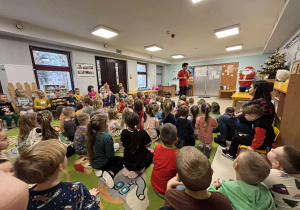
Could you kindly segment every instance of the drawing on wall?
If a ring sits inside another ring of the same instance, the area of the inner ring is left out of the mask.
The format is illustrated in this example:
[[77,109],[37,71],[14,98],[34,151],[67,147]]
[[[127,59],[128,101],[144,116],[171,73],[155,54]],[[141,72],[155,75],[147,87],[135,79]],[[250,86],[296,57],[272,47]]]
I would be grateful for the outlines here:
[[232,74],[234,70],[234,65],[228,65],[227,68],[227,73]]
[[175,80],[177,79],[177,76],[178,72],[177,71],[173,71],[172,75],[172,79]]
[[83,63],[75,63],[76,67],[76,71],[78,76],[87,77],[94,77],[95,75],[94,66],[93,64]]

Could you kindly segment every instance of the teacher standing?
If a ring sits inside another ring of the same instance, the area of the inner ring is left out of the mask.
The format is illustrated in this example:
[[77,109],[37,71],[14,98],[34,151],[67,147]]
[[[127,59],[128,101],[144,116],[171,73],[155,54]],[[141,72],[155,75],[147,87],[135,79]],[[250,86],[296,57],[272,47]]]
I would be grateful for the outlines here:
[[187,87],[188,83],[188,79],[190,75],[191,74],[187,71],[188,65],[188,63],[183,63],[182,66],[182,70],[179,71],[177,77],[178,80],[179,78],[179,87],[180,89],[179,94],[179,98],[182,95],[186,95]]

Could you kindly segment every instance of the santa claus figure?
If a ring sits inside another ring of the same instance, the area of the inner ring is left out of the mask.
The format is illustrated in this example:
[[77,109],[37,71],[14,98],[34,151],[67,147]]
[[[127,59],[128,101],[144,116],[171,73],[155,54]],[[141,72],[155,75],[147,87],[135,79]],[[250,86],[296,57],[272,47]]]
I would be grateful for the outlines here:
[[255,70],[253,67],[249,66],[244,69],[245,70],[240,70],[239,77],[239,85],[242,87],[248,87],[254,82]]

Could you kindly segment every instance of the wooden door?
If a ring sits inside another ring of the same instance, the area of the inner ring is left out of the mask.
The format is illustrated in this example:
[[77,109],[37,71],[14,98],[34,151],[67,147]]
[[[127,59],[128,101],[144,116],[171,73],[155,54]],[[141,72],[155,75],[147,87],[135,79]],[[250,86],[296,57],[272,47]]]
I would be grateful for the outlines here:
[[119,83],[122,83],[126,91],[127,90],[128,92],[127,86],[128,88],[127,83],[127,76],[126,65],[126,61],[120,61],[118,62],[119,68]]
[[222,68],[221,83],[220,85],[225,86],[229,85],[229,89],[232,90],[236,90],[236,85],[238,73],[239,63],[237,62],[235,63],[230,63],[222,64]]
[[106,60],[107,68],[107,80],[106,80],[107,82],[110,86],[111,91],[116,92],[116,90],[118,86],[116,80],[116,61],[113,59],[108,59]]

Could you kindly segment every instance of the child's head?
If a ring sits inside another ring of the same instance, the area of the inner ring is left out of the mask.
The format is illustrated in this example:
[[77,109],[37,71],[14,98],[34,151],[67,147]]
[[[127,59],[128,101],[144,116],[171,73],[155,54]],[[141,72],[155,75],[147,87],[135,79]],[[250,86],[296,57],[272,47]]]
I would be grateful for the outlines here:
[[45,110],[37,112],[37,121],[41,127],[42,133],[42,140],[57,139],[59,138],[59,134],[58,133],[51,125],[51,123],[53,119],[52,113],[51,112],[47,110]]
[[185,95],[181,95],[180,98],[180,100],[186,101],[186,96]]
[[91,85],[89,85],[87,89],[89,93],[90,92],[93,92],[94,91],[94,87]]
[[159,109],[159,105],[157,104],[153,104],[153,107],[154,113],[158,113]]
[[228,115],[232,115],[234,112],[234,108],[232,107],[228,107],[225,109],[225,113]]
[[194,104],[194,98],[189,98],[189,104],[192,105]]
[[184,105],[180,107],[179,112],[181,117],[186,117],[187,116],[189,112],[189,108],[186,106]]
[[93,111],[97,111],[99,109],[103,108],[103,103],[102,99],[98,98],[94,100],[93,105]]
[[264,114],[264,108],[261,106],[257,104],[255,104],[245,107],[243,111],[245,115],[245,118],[249,121],[254,121],[263,116]]
[[144,93],[142,92],[137,92],[137,96],[136,94],[137,98],[142,99],[144,98]]
[[60,90],[55,90],[54,94],[55,92],[55,97],[58,98],[62,97],[61,96]]
[[205,104],[207,102],[203,99],[200,99],[197,103],[199,107],[200,108],[202,104]]
[[150,94],[148,93],[146,93],[145,96],[146,99],[150,99]]
[[119,101],[120,103],[124,104],[125,103],[125,99],[124,98],[120,98]]
[[191,113],[193,117],[193,118],[192,122],[194,126],[195,126],[197,115],[198,117],[199,111],[199,107],[197,105],[193,105],[191,108]]
[[143,101],[139,100],[135,102],[134,107],[134,112],[136,112],[139,116],[141,113],[144,109],[144,105]]
[[165,113],[165,115],[164,119],[166,119],[171,112],[173,108],[173,104],[172,101],[166,101],[163,106],[163,109]]
[[181,100],[180,100],[177,102],[177,106],[178,110],[179,110],[181,106],[185,105],[185,101]]
[[3,150],[7,149],[9,145],[9,141],[10,142],[5,131],[4,130],[0,128],[0,151]]
[[13,164],[10,160],[6,159],[0,159],[0,171],[4,171],[4,172],[13,176],[14,175],[14,171]]
[[165,101],[167,99],[169,99],[172,97],[170,95],[166,95],[165,97]]
[[268,154],[268,158],[272,165],[272,168],[279,169],[284,171],[289,174],[300,174],[300,151],[298,151],[294,148],[289,146],[282,146],[271,150]]
[[138,130],[138,126],[140,122],[138,114],[134,112],[131,112],[130,114],[129,112],[125,119],[125,122],[129,129],[133,131],[131,137],[130,151],[131,153],[135,153],[135,152],[139,147],[139,139]]
[[75,117],[75,109],[72,107],[65,107],[63,110],[63,114],[67,117],[75,118],[73,117]]
[[177,139],[177,130],[176,126],[171,123],[167,123],[165,124],[164,124],[161,130],[160,137],[163,143],[163,144],[168,145],[173,145],[174,143]]
[[148,104],[145,106],[144,119],[144,124],[147,120],[147,115],[149,115],[149,117],[155,117],[154,113],[154,109],[152,104]]
[[212,171],[211,166],[209,161],[204,154],[197,149],[191,146],[188,146],[181,148],[177,155],[176,160],[176,165],[179,178],[182,181],[186,188],[192,191],[201,191],[206,190],[209,186],[211,182],[212,178]]
[[82,102],[83,106],[88,107],[90,106],[91,100],[90,98],[83,98]]
[[263,181],[267,178],[270,173],[270,167],[265,159],[259,154],[253,151],[247,150],[243,152],[234,160],[233,165],[235,171],[236,171],[237,175],[237,179],[241,180],[249,184],[256,185]]
[[243,104],[240,109],[240,111],[242,111],[243,113],[244,109],[248,106],[248,103],[243,103]]
[[80,95],[80,89],[79,88],[75,88],[75,93],[76,95]]
[[105,90],[106,89],[102,88],[100,89],[100,93],[104,95],[105,94]]
[[44,182],[48,180],[52,176],[57,173],[60,173],[66,167],[67,163],[66,153],[67,151],[65,145],[61,142],[56,139],[50,139],[52,140],[42,141],[37,143],[23,151],[23,152],[20,156],[15,163],[14,168],[15,172],[15,176],[21,180],[29,184],[35,184],[35,183],[39,184]]
[[30,113],[23,115],[19,118],[18,122],[19,130],[19,138],[23,139],[26,135],[28,135],[30,131],[34,128],[39,127],[39,125],[37,121],[37,114],[35,113]]
[[45,93],[41,90],[37,90],[36,93],[40,99],[44,98],[45,97]]
[[132,97],[127,97],[126,100],[128,106],[133,106],[134,105],[134,101]]
[[26,96],[26,94],[24,90],[20,88],[17,88],[15,91],[15,95],[18,97],[22,97]]
[[201,107],[201,111],[205,116],[205,125],[202,127],[206,128],[207,126],[209,115],[209,114],[211,111],[211,105],[208,103],[204,103],[206,104],[202,104]]
[[125,119],[129,112],[130,113],[134,111],[130,108],[125,108],[122,113],[122,115],[121,126],[124,127],[125,121]]
[[211,109],[212,109],[212,113],[216,114],[220,114],[220,107],[218,103],[216,102],[212,102]]
[[126,89],[122,86],[118,89],[120,89],[120,91],[124,91]]
[[108,115],[108,119],[111,120],[116,120],[118,116],[118,110],[115,108],[111,108],[110,110],[109,108]]
[[8,102],[8,98],[7,98],[6,94],[0,93],[0,102],[4,103],[7,102]]
[[88,122],[89,124],[90,119],[90,115],[86,113],[82,113],[78,115],[77,118],[78,122],[80,126],[87,126]]
[[108,127],[108,120],[106,115],[104,114],[99,114],[101,113],[96,114],[92,113],[90,120],[90,123],[88,123],[87,130],[87,135],[88,149],[88,153],[87,151],[90,161],[93,161],[94,147],[96,139],[97,133],[104,133],[106,128]]
[[155,99],[156,102],[160,102],[161,101],[161,97],[160,96],[156,96]]
[[71,99],[74,95],[74,91],[72,90],[71,89],[68,93],[69,97],[71,97]]
[[80,102],[76,104],[76,108],[77,110],[81,110],[83,108],[83,104]]

